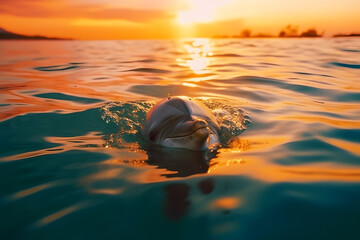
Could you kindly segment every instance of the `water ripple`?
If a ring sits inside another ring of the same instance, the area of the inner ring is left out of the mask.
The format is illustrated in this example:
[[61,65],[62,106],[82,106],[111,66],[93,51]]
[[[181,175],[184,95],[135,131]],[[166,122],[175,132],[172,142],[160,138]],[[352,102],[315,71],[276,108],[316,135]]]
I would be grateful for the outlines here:
[[345,52],[349,52],[360,53],[360,50],[354,49],[342,48],[338,49]]
[[78,65],[82,64],[83,63],[72,62],[74,63],[71,63],[60,65],[44,66],[36,67],[33,69],[40,71],[48,72],[55,71],[62,71],[74,69],[82,67]]
[[360,64],[342,63],[344,62],[330,62],[329,64],[340,67],[349,68],[356,69],[360,69]]
[[215,54],[210,57],[221,57],[219,58],[226,57],[232,57],[230,58],[234,57],[236,58],[239,57],[243,57],[242,55],[233,53],[227,53],[223,54]]
[[168,70],[153,68],[136,68],[128,70],[125,71],[136,72],[143,72],[147,73],[145,72],[156,73],[166,73],[170,72]]
[[96,103],[104,101],[100,99],[90,98],[80,97],[66,94],[60,93],[40,93],[42,94],[38,94],[34,95],[34,96],[42,98],[52,99],[68,101],[85,104],[91,104]]

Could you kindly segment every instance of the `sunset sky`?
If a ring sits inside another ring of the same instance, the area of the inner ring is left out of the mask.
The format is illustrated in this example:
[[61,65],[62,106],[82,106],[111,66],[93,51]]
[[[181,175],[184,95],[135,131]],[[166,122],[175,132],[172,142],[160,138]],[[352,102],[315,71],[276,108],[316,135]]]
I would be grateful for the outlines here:
[[337,33],[345,33],[360,32],[360,0],[304,0],[300,1],[290,0],[202,0],[70,0],[0,0],[0,27],[13,32],[29,35],[43,35],[55,37],[62,37],[80,39],[154,39],[185,37],[210,37],[216,35],[239,35],[243,29],[251,29],[253,33],[263,33],[277,35],[280,30],[288,24],[298,26],[300,32],[314,27],[320,32],[325,32],[325,37]]

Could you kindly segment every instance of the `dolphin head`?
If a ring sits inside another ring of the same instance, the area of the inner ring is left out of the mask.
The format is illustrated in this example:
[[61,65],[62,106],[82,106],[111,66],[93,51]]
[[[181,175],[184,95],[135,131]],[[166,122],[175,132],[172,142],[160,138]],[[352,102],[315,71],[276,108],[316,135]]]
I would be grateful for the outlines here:
[[144,129],[145,137],[151,142],[165,147],[191,149],[192,150],[201,150],[209,148],[209,146],[217,144],[219,141],[219,126],[216,120],[210,111],[201,103],[185,97],[173,97],[164,100],[158,103],[148,112]]

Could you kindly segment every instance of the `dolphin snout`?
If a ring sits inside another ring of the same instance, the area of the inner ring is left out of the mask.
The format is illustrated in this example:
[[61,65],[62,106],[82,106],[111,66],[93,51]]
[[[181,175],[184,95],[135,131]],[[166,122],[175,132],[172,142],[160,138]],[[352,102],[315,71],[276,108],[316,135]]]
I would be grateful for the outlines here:
[[201,119],[194,119],[193,123],[193,127],[195,131],[196,130],[200,128],[204,128],[208,127],[208,125],[206,121]]
[[177,147],[181,146],[183,148],[195,150],[201,150],[207,147],[207,140],[210,135],[210,131],[208,125],[206,121],[201,119],[194,119],[187,121],[183,122],[174,127],[172,134],[165,137],[162,143],[163,146],[172,147]]
[[192,118],[191,120],[181,122],[181,121],[177,124],[171,129],[171,133],[170,133],[165,137],[175,137],[186,136],[192,134],[200,129],[205,128],[209,127],[208,126],[207,122],[205,120],[196,118],[197,119]]

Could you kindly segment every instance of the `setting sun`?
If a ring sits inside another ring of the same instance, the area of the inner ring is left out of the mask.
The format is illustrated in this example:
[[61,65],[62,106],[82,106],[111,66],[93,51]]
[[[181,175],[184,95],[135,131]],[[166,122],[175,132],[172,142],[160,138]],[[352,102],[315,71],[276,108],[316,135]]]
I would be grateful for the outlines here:
[[196,23],[210,22],[214,20],[214,16],[213,9],[193,9],[189,10],[186,10],[179,12],[178,17],[178,22],[183,25],[186,25]]
[[190,8],[179,12],[177,16],[177,22],[183,25],[187,25],[197,23],[207,23],[212,22],[216,20],[216,11],[222,6],[224,6],[231,3],[234,0],[194,0],[190,2]]

